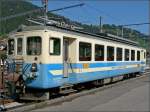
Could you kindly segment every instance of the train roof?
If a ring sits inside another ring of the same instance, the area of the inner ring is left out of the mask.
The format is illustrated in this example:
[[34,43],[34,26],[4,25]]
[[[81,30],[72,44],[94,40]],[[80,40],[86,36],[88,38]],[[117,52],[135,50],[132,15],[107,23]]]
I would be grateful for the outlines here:
[[110,34],[103,33],[97,34],[87,32],[83,31],[76,30],[74,29],[66,28],[58,26],[23,26],[25,27],[20,27],[17,32],[25,31],[40,30],[55,30],[61,32],[63,31],[64,33],[64,31],[67,32],[79,34],[89,35],[97,38],[101,38],[107,40],[109,40],[122,43],[135,46],[139,46],[138,42],[130,41],[132,40],[127,39],[117,36]]

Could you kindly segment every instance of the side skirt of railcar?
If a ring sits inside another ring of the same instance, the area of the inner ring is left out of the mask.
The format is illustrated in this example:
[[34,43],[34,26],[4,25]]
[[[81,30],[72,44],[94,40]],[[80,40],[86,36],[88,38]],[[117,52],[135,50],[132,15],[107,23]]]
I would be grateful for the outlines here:
[[62,95],[66,95],[76,91],[78,92],[83,90],[84,89],[90,89],[94,87],[99,87],[113,83],[114,83],[124,80],[131,78],[137,77],[136,76],[140,73],[138,72],[134,73],[133,73],[121,75],[113,77],[111,77],[103,79],[96,80],[80,83],[76,84],[64,85],[57,87],[49,89],[40,89],[26,88],[26,92],[22,95],[20,95],[20,99],[23,100],[47,100],[58,97]]

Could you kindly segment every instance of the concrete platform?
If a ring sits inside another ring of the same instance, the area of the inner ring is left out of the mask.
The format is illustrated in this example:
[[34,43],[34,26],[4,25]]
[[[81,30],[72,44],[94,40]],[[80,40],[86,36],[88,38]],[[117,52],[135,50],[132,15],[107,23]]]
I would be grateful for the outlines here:
[[45,111],[112,111],[110,112],[115,111],[113,112],[120,111],[118,112],[125,111],[133,111],[138,112],[150,111],[149,97],[150,97],[149,93],[150,75],[147,75],[149,76],[139,78],[138,80],[128,81],[127,82],[127,83],[120,84],[119,86],[115,86],[96,93],[94,94],[89,95],[80,97],[68,102],[64,102],[64,103],[52,106],[46,107],[44,107],[40,109],[33,110],[32,112],[35,112],[40,111],[38,112]]

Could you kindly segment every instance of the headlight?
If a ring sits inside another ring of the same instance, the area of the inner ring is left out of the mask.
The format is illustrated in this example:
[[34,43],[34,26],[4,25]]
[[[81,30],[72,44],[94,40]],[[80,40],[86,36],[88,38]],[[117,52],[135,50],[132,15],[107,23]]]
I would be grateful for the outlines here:
[[33,63],[31,67],[31,72],[37,72],[37,64],[35,63]]

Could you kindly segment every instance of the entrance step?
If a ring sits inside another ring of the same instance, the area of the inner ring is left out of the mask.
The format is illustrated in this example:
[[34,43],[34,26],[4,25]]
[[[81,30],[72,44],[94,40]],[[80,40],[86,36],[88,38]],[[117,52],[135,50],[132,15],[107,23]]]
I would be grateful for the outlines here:
[[62,94],[67,94],[72,93],[77,91],[72,88],[74,86],[71,84],[65,84],[59,88],[59,93]]

